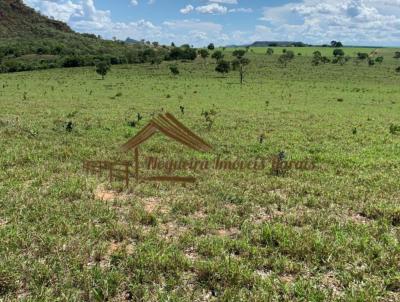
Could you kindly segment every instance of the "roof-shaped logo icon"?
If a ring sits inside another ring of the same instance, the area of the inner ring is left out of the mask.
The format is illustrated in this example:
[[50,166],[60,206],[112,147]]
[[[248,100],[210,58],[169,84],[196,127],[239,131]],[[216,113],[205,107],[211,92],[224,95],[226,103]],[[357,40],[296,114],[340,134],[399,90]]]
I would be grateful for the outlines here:
[[155,134],[159,132],[172,139],[194,150],[202,152],[207,152],[212,150],[212,146],[206,142],[201,138],[190,130],[184,125],[180,122],[170,113],[161,114],[151,120],[151,122],[145,127],[135,136],[122,146],[122,150],[126,152],[130,150],[137,149],[139,145],[140,145],[149,139]]

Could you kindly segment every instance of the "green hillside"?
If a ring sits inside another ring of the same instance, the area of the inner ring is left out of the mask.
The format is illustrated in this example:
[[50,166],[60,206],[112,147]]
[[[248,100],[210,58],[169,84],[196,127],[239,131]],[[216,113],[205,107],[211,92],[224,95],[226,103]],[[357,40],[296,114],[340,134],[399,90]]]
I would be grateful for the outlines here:
[[65,23],[47,18],[41,15],[25,5],[19,0],[0,0],[0,38],[9,37],[24,37],[41,36],[39,37],[47,36],[51,36],[55,34],[68,33],[75,33]]
[[74,32],[69,26],[62,22],[50,19],[40,14],[31,8],[23,4],[21,0],[0,0],[0,72],[9,72],[58,67],[69,67],[93,65],[93,62],[97,59],[106,59],[115,64],[127,62],[127,58],[132,57],[131,52],[146,47],[142,45],[127,45],[123,42],[119,42],[106,40],[91,34],[82,34]]

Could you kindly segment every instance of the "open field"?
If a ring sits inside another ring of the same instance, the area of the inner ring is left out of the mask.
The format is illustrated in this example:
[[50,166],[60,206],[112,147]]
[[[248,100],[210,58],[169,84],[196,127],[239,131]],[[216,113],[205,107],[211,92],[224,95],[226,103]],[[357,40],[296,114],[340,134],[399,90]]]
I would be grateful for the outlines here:
[[[384,62],[371,67],[366,63],[357,64],[311,66],[311,58],[304,54],[283,68],[277,63],[278,55],[266,56],[264,50],[256,49],[249,56],[251,62],[242,88],[236,71],[223,77],[216,73],[214,60],[179,63],[180,76],[172,76],[165,61],[159,68],[148,65],[126,65],[115,67],[102,81],[92,68],[60,69],[0,75],[0,301],[253,301],[400,301],[400,126],[400,75],[394,71],[400,62],[392,58],[394,50],[384,49]],[[268,172],[199,172],[197,184],[190,185],[139,183],[126,188],[119,182],[109,184],[107,178],[85,175],[81,166],[85,159],[132,159],[132,155],[120,152],[118,148],[150,121],[152,114],[168,111],[215,147],[209,155],[193,152],[159,135],[144,144],[140,152],[173,158],[179,156],[211,159],[216,157],[249,159],[259,156],[270,156],[284,150],[289,160],[314,160],[317,167],[312,171],[290,171],[278,177]],[[212,126],[200,113],[211,110],[216,112]],[[144,118],[133,126],[139,112]]]
[[[296,54],[300,54],[304,56],[312,56],[313,52],[320,51],[323,56],[332,56],[333,49],[330,47],[270,47],[274,50],[275,54],[281,54],[284,49],[293,51]],[[382,55],[387,58],[391,58],[397,49],[391,48],[379,48],[357,47],[346,47],[342,48],[347,55],[354,57],[359,53],[371,53],[375,51],[380,55]],[[265,54],[268,47],[251,47],[252,51],[256,54]],[[228,48],[227,51],[228,51],[235,48]]]

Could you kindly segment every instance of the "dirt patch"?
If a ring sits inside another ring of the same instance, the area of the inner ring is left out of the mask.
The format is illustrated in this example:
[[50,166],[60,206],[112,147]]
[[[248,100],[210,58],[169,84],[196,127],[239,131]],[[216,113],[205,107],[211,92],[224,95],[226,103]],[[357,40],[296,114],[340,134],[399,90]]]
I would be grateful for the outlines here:
[[193,247],[191,247],[185,250],[185,255],[188,259],[193,261],[198,259],[199,257],[199,256]]
[[240,230],[237,228],[232,228],[228,229],[220,229],[216,231],[216,235],[220,236],[229,237],[234,237],[240,234]]
[[296,278],[297,277],[291,274],[284,274],[279,277],[279,280],[283,283],[293,283],[295,280]]
[[5,220],[0,218],[0,227],[3,227],[8,224],[8,221]]
[[255,271],[255,275],[261,278],[262,279],[266,279],[270,276],[272,272],[271,271],[257,270]]
[[207,217],[207,216],[204,212],[200,211],[195,212],[192,216],[191,214],[191,218],[198,219],[203,219]]
[[270,221],[277,217],[283,216],[284,214],[282,211],[266,209],[265,208],[257,207],[255,210],[253,216],[252,214],[252,219],[253,223],[257,224],[261,224],[267,221]]
[[157,212],[160,213],[164,213],[164,214],[168,212],[168,209],[166,205],[166,202],[162,199],[158,197],[150,197],[142,200],[142,201],[145,211],[149,213],[149,214]]
[[323,286],[324,287],[328,289],[332,290],[332,294],[335,296],[340,296],[343,288],[341,283],[337,278],[333,272],[329,272],[322,277],[321,282]]
[[120,194],[118,194],[118,192],[110,190],[106,190],[103,185],[99,185],[97,189],[96,189],[94,193],[95,199],[103,201],[111,201],[118,200]]
[[99,254],[97,254],[93,255],[87,265],[90,266],[94,266],[97,262],[102,268],[106,268],[110,266],[111,258],[113,254],[121,252],[127,255],[132,255],[134,252],[135,245],[132,243],[126,241],[122,242],[118,242],[112,241],[108,246],[104,254],[103,255]]
[[187,228],[182,226],[180,226],[175,222],[168,222],[166,223],[161,225],[161,229],[162,235],[163,238],[171,240],[180,237],[183,233],[187,231]]
[[347,219],[355,223],[362,224],[368,224],[371,220],[366,217],[365,217],[358,213],[349,213]]

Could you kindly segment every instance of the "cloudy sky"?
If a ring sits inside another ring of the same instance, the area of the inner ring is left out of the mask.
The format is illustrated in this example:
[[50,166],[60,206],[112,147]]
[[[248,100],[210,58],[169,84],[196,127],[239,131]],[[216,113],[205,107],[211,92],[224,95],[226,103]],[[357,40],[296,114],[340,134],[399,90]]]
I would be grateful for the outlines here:
[[348,45],[365,45],[400,46],[400,0],[24,0],[25,3],[47,15],[66,22],[76,31],[98,34],[106,38],[116,37],[123,40],[128,37],[160,42],[166,44],[173,42],[177,44],[189,43],[199,47],[212,42],[219,45],[252,43],[257,40],[292,40],[310,43],[328,43],[332,40],[339,40]]

